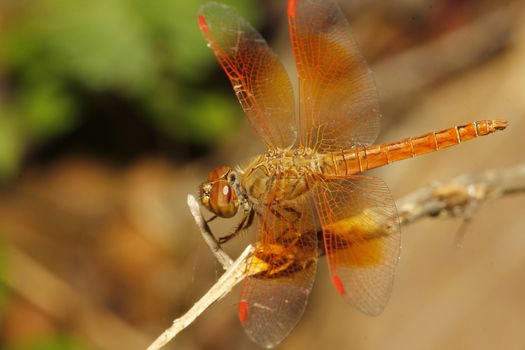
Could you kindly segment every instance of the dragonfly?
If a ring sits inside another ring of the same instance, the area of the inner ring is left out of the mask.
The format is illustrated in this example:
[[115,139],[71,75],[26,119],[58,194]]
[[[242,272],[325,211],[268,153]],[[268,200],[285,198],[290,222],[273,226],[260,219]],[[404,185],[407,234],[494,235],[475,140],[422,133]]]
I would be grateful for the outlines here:
[[254,232],[255,242],[241,289],[238,316],[247,335],[256,343],[267,348],[275,347],[290,333],[303,314],[315,277],[318,258],[325,256],[333,286],[337,292],[359,310],[370,315],[378,315],[384,309],[392,290],[394,274],[400,253],[400,223],[394,200],[387,185],[380,179],[364,172],[398,161],[443,149],[506,128],[506,120],[482,120],[390,143],[374,144],[380,128],[379,100],[372,74],[351,33],[349,25],[338,5],[333,0],[289,0],[287,10],[288,25],[298,81],[295,95],[289,75],[278,58],[258,31],[230,7],[216,3],[204,4],[198,12],[198,24],[204,37],[230,81],[236,96],[257,138],[267,148],[264,153],[256,156],[243,167],[222,166],[213,170],[199,189],[200,203],[210,211],[213,219],[237,217],[239,221],[232,233],[219,239],[222,245],[241,232]]

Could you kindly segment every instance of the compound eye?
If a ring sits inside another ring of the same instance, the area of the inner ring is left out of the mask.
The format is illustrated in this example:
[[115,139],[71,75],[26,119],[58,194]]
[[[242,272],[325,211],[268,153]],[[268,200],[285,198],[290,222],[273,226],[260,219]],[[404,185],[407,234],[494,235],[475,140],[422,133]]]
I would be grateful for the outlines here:
[[218,191],[217,196],[222,203],[226,204],[230,203],[232,196],[232,192],[229,183],[225,183],[224,181],[221,181],[215,184],[217,185],[213,187],[212,194],[214,190]]
[[227,166],[222,166],[213,170],[208,176],[208,182],[213,182],[221,179],[226,177],[226,176],[231,170],[231,168]]
[[236,214],[238,207],[238,202],[236,193],[232,189],[228,181],[224,180],[219,180],[214,183],[210,192],[210,209],[216,214],[222,217],[228,218],[233,216]]

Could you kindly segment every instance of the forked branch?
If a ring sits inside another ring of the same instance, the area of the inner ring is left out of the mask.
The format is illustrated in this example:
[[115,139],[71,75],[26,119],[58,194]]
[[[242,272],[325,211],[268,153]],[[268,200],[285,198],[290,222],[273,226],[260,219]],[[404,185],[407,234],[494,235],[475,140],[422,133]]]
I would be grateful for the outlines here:
[[[418,190],[398,200],[397,205],[402,225],[409,225],[425,217],[459,217],[465,220],[469,220],[481,204],[489,200],[497,199],[504,196],[521,192],[525,192],[525,163],[511,168],[490,170],[480,174],[469,174],[459,176],[447,181],[438,182]],[[188,205],[204,239],[217,259],[222,265],[226,271],[201,299],[183,316],[173,321],[172,325],[167,329],[149,346],[147,350],[157,350],[164,346],[180,332],[188,326],[212,304],[226,295],[233,287],[244,279],[248,266],[249,257],[254,248],[250,245],[246,248],[236,261],[232,262],[232,260],[220,247],[201,214],[199,205],[193,196],[188,195]]]
[[221,264],[226,271],[201,299],[194,304],[192,308],[179,318],[174,320],[171,326],[162,333],[147,349],[150,350],[156,350],[165,345],[181,331],[187,327],[211,305],[229,293],[233,287],[243,280],[247,271],[248,259],[253,250],[252,246],[248,245],[240,256],[234,262],[221,248],[203,217],[198,203],[192,195],[188,195],[187,199],[187,203],[204,240],[208,245],[212,253]]

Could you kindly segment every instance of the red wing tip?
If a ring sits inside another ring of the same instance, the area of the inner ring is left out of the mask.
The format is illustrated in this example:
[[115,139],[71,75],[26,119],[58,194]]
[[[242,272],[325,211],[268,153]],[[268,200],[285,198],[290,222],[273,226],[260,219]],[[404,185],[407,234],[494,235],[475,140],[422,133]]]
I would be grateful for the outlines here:
[[200,29],[204,32],[208,32],[209,30],[206,20],[203,15],[199,15],[198,18],[198,22]]
[[333,275],[332,278],[332,282],[338,293],[344,296],[346,295],[346,291],[342,282],[339,276],[335,275]]
[[246,301],[240,301],[238,308],[238,315],[241,322],[244,323],[247,319],[248,314],[247,305]]
[[288,5],[288,17],[291,18],[295,18],[296,14],[296,0],[289,0]]

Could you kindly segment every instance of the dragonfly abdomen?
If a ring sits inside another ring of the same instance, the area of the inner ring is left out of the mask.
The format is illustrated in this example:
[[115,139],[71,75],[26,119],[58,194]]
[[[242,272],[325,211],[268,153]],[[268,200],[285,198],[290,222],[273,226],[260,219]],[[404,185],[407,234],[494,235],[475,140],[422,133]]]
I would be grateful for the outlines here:
[[345,176],[359,173],[386,165],[397,161],[440,150],[480,136],[484,136],[506,128],[509,122],[501,120],[483,120],[470,123],[465,125],[452,127],[441,131],[427,133],[418,137],[408,138],[400,141],[364,147],[359,147],[349,150],[345,150],[330,153],[325,156],[321,166],[322,173],[326,175],[339,176]]

